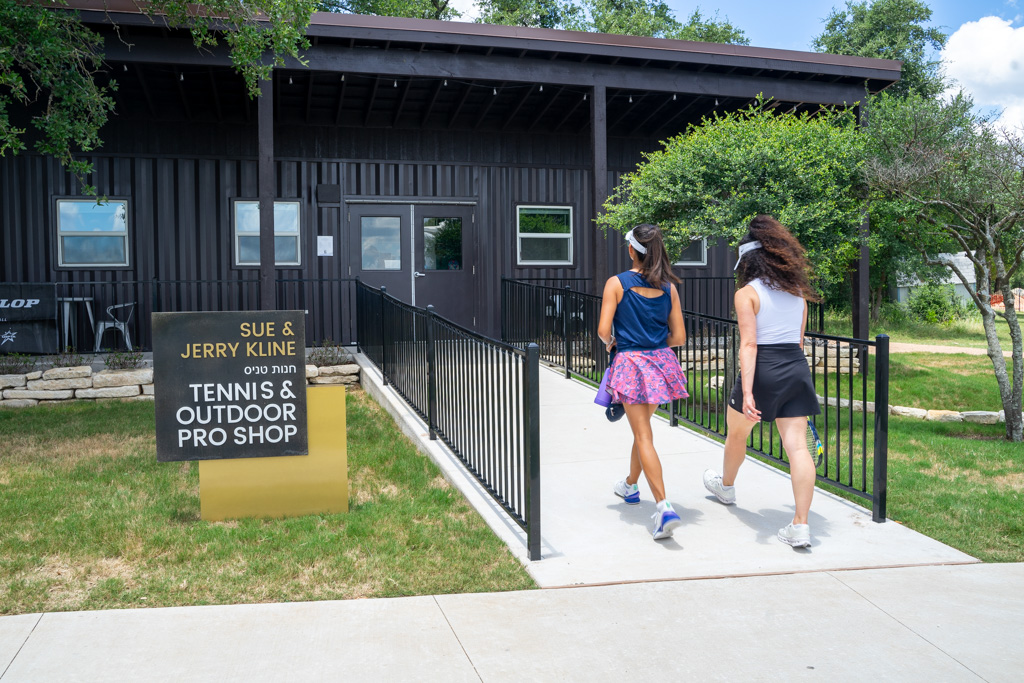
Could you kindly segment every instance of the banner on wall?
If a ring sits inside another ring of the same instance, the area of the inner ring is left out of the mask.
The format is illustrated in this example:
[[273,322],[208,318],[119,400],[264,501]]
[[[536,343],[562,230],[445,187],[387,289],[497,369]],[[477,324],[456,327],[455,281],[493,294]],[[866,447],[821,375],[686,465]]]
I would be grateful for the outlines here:
[[53,353],[58,350],[57,327],[57,301],[55,284],[26,284],[0,283],[0,354],[13,353],[31,353],[38,354]]

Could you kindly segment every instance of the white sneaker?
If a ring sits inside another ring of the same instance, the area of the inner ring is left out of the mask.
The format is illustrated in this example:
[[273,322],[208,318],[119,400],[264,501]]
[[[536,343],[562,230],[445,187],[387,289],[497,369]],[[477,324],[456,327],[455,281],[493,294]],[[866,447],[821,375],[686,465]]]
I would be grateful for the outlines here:
[[734,487],[725,487],[722,482],[722,477],[709,469],[703,473],[703,481],[706,488],[709,492],[713,493],[718,500],[723,504],[728,505],[733,505],[736,501],[736,496]]
[[629,485],[625,479],[616,483],[613,488],[613,493],[618,496],[624,499],[627,504],[635,505],[640,503],[640,495],[638,489],[638,484]]
[[809,547],[811,544],[810,540],[809,525],[805,524],[790,524],[779,530],[778,535],[779,540],[794,547]]

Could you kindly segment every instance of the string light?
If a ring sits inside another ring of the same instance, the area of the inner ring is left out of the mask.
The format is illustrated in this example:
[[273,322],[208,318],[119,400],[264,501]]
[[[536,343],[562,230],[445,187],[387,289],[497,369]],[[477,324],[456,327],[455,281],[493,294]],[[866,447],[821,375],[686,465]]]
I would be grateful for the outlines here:
[[127,66],[128,65],[123,65],[123,69],[126,73],[128,71]]
[[183,81],[184,79],[183,73],[180,73],[179,76],[179,81]]
[[293,83],[293,81],[292,77],[289,77],[289,85],[292,85]]
[[448,83],[447,79],[445,79],[443,84],[445,88],[446,86],[447,88]]
[[495,97],[497,94],[496,88],[494,88],[492,93]]
[[675,93],[674,93],[672,98],[674,102],[675,100],[676,102],[677,97]]
[[340,78],[341,82],[345,82],[345,74],[342,74]]
[[589,94],[585,93],[584,94],[583,100],[586,101],[588,96],[588,95]]
[[629,97],[629,103],[632,103],[633,101],[633,99],[631,95]]
[[719,102],[717,98],[715,100],[715,105],[716,107],[719,106]]
[[540,85],[539,90],[539,92],[543,92],[544,88],[544,86],[542,85]]
[[393,87],[397,88],[397,79],[395,79],[394,82]]

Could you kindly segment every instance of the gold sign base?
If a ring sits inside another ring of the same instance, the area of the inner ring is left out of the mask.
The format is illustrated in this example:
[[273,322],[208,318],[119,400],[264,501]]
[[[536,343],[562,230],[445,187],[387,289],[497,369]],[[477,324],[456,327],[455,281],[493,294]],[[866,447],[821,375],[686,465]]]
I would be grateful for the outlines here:
[[347,452],[345,391],[343,386],[307,387],[308,455],[199,461],[201,518],[210,521],[255,517],[283,517],[348,511]]

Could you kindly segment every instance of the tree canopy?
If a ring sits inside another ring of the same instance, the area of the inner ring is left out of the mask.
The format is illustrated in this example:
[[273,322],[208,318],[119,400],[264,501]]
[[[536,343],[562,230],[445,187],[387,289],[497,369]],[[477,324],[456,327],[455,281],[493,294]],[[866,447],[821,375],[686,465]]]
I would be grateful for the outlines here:
[[826,283],[842,279],[859,249],[859,228],[865,203],[860,173],[863,162],[863,136],[857,132],[854,115],[847,111],[813,117],[808,114],[788,115],[774,112],[770,102],[759,102],[744,110],[714,116],[663,143],[664,149],[646,155],[636,171],[623,177],[598,220],[600,226],[624,232],[642,221],[660,224],[672,256],[696,237],[722,238],[734,244],[745,234],[748,221],[758,213],[772,214],[790,228],[807,249],[819,278]]
[[[68,9],[64,0],[43,4],[29,0],[0,0],[0,155],[24,151],[27,129],[12,122],[12,114],[29,113],[30,125],[38,131],[36,151],[53,156],[83,180],[92,167],[74,156],[95,149],[101,144],[100,131],[114,107],[112,93],[117,89],[116,79],[103,86],[96,77],[102,69],[102,37],[81,23],[76,13]],[[229,48],[233,65],[243,76],[251,94],[258,94],[259,80],[268,77],[273,66],[283,66],[286,55],[300,59],[300,51],[308,45],[304,32],[318,3],[314,0],[210,0],[200,3],[183,0],[151,0],[138,6],[145,12],[170,26],[188,27],[197,47],[213,46],[222,40]],[[84,183],[86,193],[95,194],[95,189]]]
[[901,80],[890,88],[893,93],[902,96],[912,92],[927,97],[937,95],[945,89],[940,60],[929,58],[929,50],[941,50],[948,36],[938,28],[925,25],[931,20],[932,10],[921,0],[847,0],[845,9],[835,9],[825,20],[825,31],[813,40],[812,47],[817,51],[835,54],[901,60],[903,64]]

